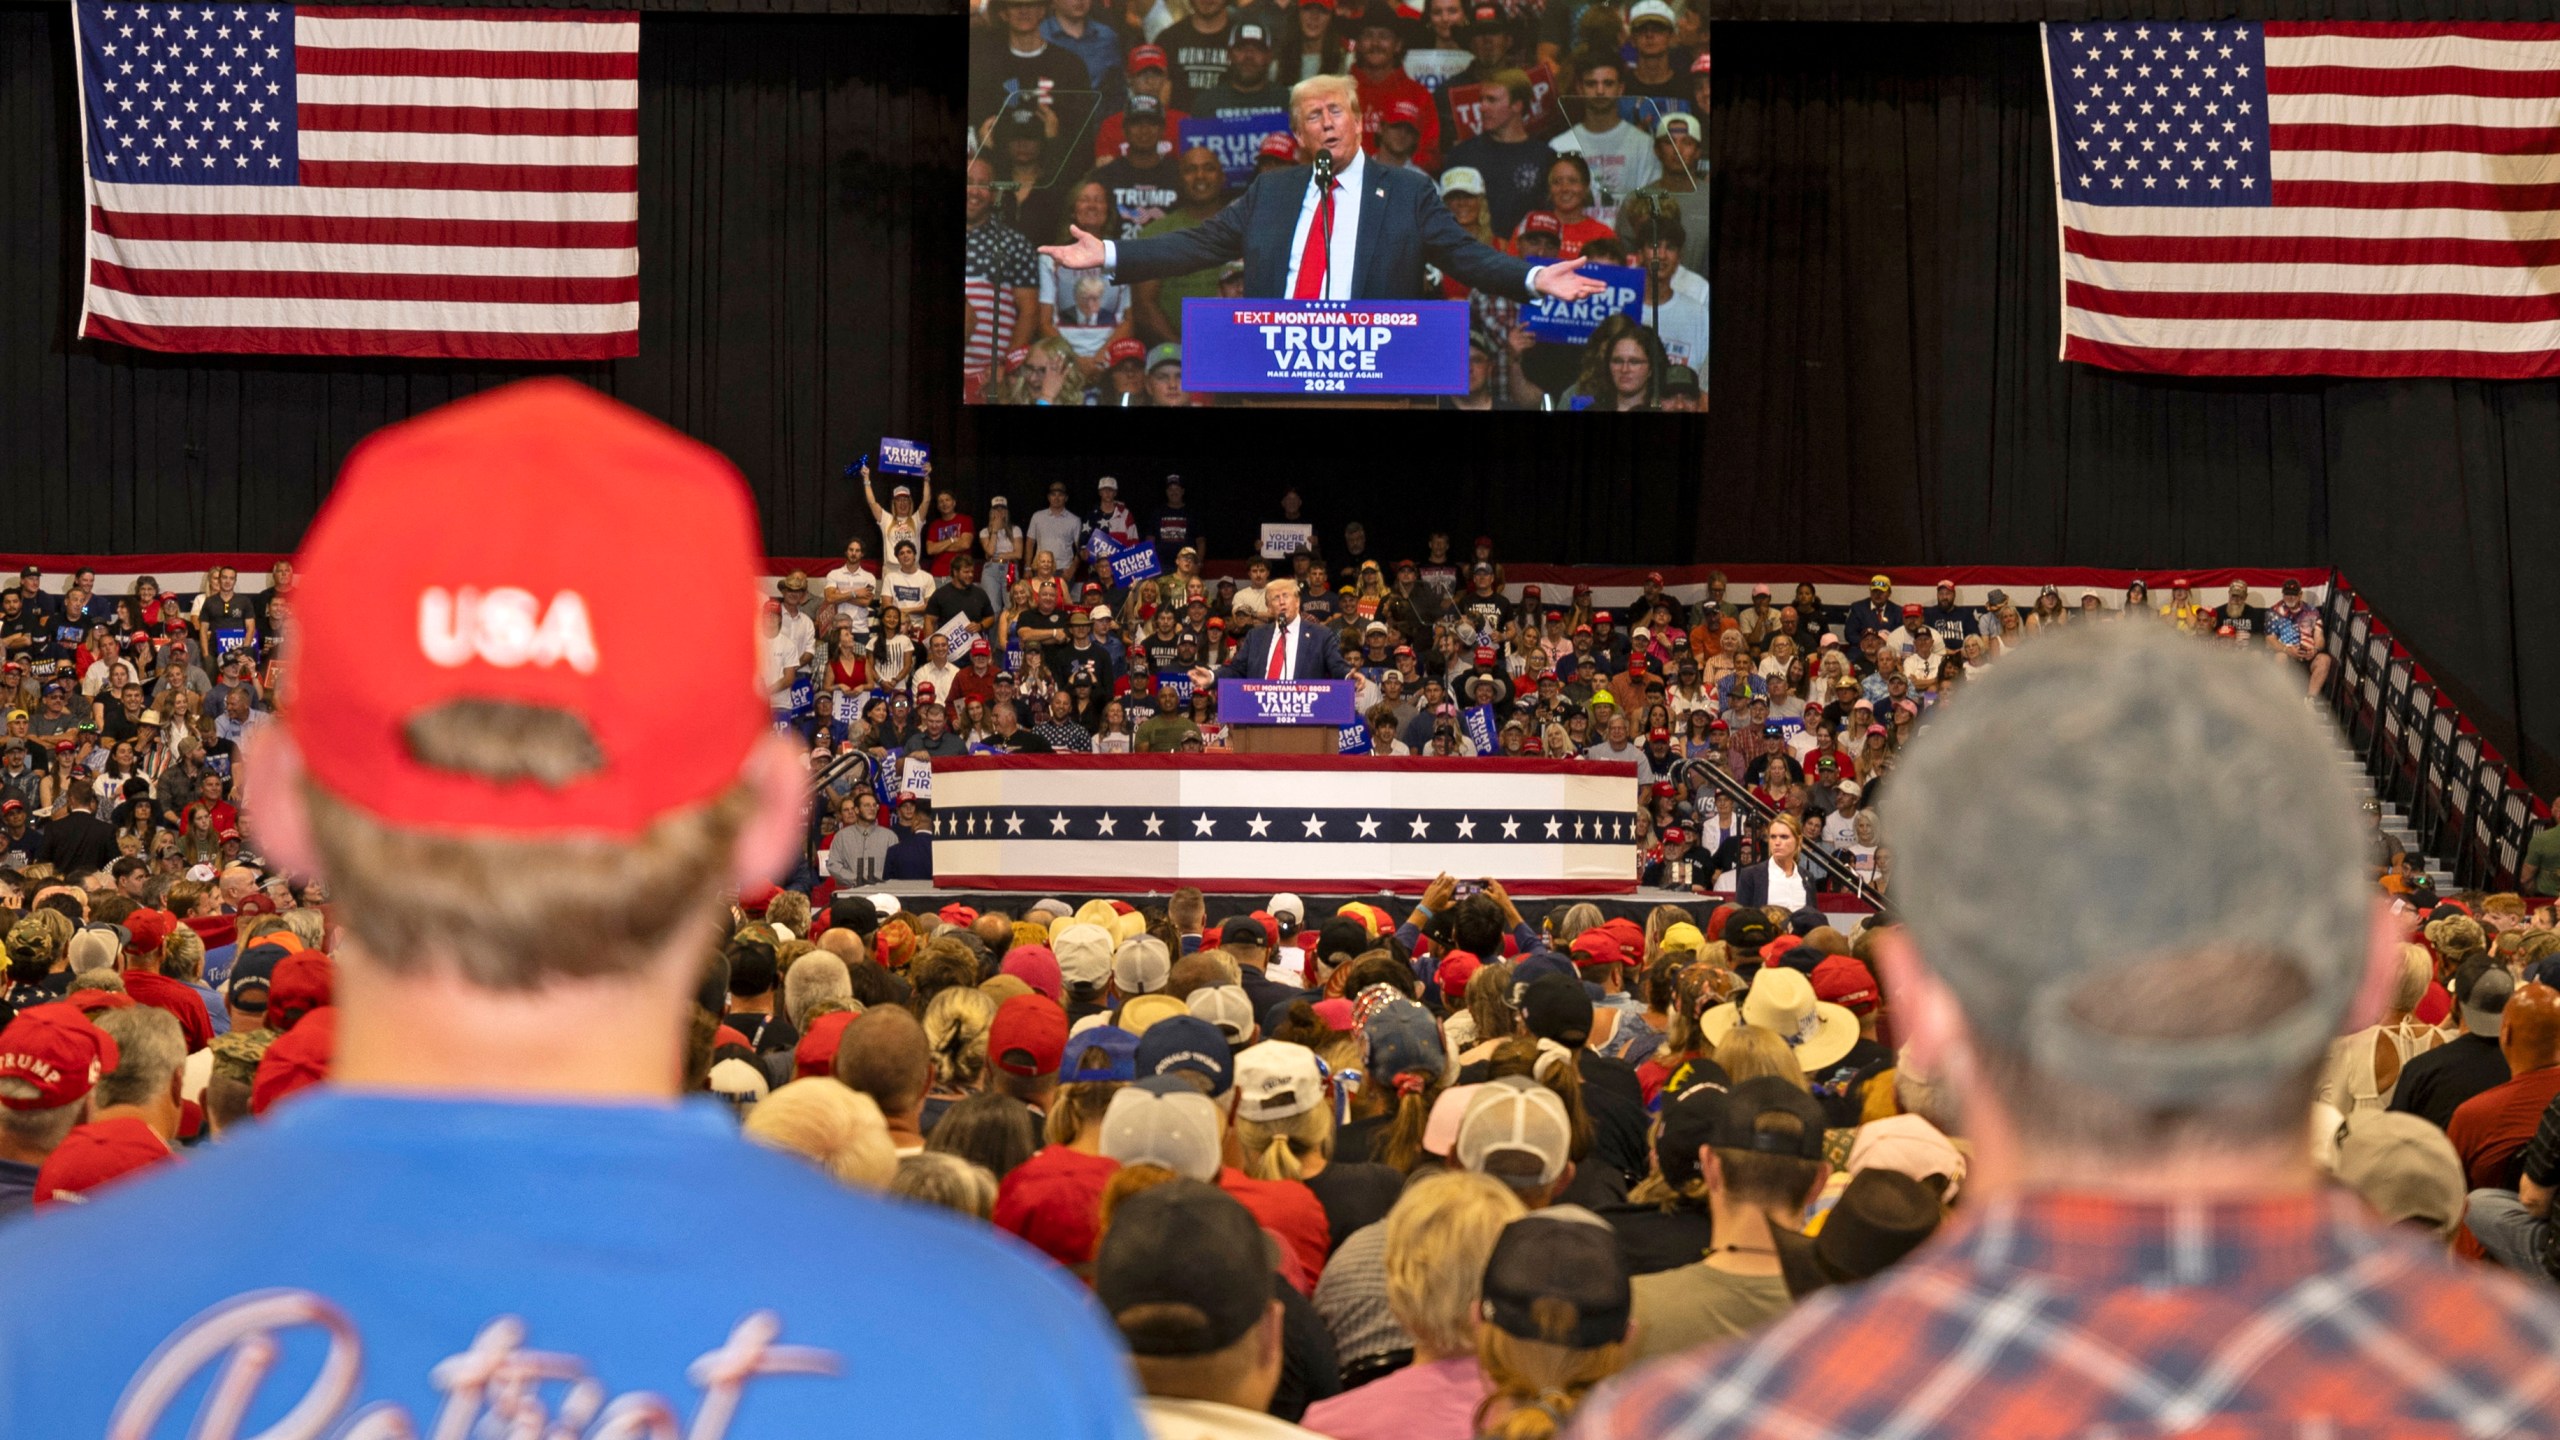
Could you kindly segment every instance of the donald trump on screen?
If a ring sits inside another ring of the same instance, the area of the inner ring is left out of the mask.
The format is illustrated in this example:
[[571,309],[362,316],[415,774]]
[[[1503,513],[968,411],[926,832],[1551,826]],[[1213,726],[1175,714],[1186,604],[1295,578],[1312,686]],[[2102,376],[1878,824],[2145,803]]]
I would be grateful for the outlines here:
[[1417,300],[1437,297],[1424,278],[1428,263],[1471,288],[1514,299],[1581,299],[1605,289],[1601,281],[1578,273],[1581,259],[1533,265],[1477,242],[1444,208],[1430,179],[1414,171],[1368,164],[1361,149],[1362,119],[1357,89],[1347,76],[1319,75],[1299,82],[1290,92],[1290,112],[1297,139],[1315,162],[1260,173],[1237,201],[1209,220],[1173,235],[1108,242],[1071,226],[1072,243],[1040,248],[1064,268],[1108,267],[1119,284],[1169,278],[1244,259],[1243,296],[1347,300]]

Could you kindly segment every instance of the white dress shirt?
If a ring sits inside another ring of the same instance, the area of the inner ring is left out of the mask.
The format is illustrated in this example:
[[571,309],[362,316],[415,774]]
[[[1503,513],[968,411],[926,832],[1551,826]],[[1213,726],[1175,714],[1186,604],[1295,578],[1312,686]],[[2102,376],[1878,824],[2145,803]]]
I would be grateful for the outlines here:
[[[1350,163],[1337,173],[1332,231],[1328,247],[1329,263],[1321,298],[1336,300],[1351,299],[1361,212],[1364,199],[1373,198],[1368,183],[1366,154],[1356,151]],[[1322,192],[1313,182],[1312,173],[1302,195],[1300,212],[1292,233],[1287,267],[1280,290],[1280,297],[1293,297],[1310,227],[1314,226]],[[1117,269],[1116,242],[1105,241],[1105,269]],[[1533,294],[1542,266],[1534,266],[1529,270],[1526,285]]]
[[[1272,627],[1275,631],[1273,643],[1281,657],[1281,679],[1294,679],[1296,637],[1299,619]],[[1270,657],[1267,653],[1263,660],[1263,668],[1256,674],[1248,678],[1269,678]]]
[[1805,908],[1809,898],[1801,860],[1792,874],[1782,869],[1773,859],[1765,865],[1768,878],[1766,904],[1793,912]]

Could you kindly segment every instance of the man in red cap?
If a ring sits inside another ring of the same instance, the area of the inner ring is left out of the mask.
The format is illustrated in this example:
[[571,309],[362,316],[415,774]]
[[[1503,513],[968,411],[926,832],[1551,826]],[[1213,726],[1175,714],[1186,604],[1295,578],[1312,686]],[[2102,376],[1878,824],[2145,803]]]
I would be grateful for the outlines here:
[[[762,543],[745,484],[717,452],[567,380],[533,380],[458,402],[372,436],[355,449],[303,547],[276,721],[253,731],[242,758],[261,853],[284,870],[325,881],[340,923],[328,1078],[153,1184],[115,1188],[0,1235],[0,1436],[234,1434],[239,1418],[272,1428],[289,1410],[306,1432],[503,1429],[518,1376],[604,1424],[740,1440],[869,1430],[945,1440],[1029,1433],[1136,1440],[1123,1359],[1076,1288],[1043,1266],[745,1141],[723,1113],[678,1103],[706,935],[734,892],[787,872],[806,837],[803,747],[774,733],[755,672]],[[860,1238],[861,1264],[827,1276],[733,1263],[738,1227]],[[280,1244],[135,1245],[177,1214],[279,1225]],[[979,1347],[1044,1357],[1038,1375],[996,1380],[910,1313],[923,1293]],[[633,578],[683,576],[685,604]],[[232,1363],[246,1345],[278,1358],[272,1368]]]
[[97,1187],[174,1157],[172,1145],[181,1128],[180,1072],[187,1052],[178,1022],[167,1012],[149,1005],[133,1005],[102,1012],[92,1022],[111,1044],[117,1061],[98,1077],[90,1095],[88,1118],[68,1133],[40,1167],[34,1181],[33,1202],[40,1209],[73,1197],[84,1199]]
[[178,921],[165,910],[134,910],[123,922],[129,937],[125,946],[124,973],[126,992],[139,1003],[164,1009],[178,1020],[189,1053],[209,1045],[214,1033],[208,1007],[195,988],[161,974],[164,946]]
[[0,1033],[0,1222],[30,1208],[40,1167],[89,1112],[89,1097],[98,1079],[117,1065],[119,1054],[115,1041],[75,1007],[51,1003],[22,1010]]

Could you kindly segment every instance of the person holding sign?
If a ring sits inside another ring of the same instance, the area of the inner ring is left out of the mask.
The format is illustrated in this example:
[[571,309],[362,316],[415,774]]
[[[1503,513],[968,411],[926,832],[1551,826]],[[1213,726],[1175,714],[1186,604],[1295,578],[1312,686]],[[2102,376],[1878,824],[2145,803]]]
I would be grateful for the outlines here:
[[[894,486],[889,507],[883,508],[873,486],[871,466],[867,455],[859,466],[859,475],[867,504],[882,534],[884,555],[894,556],[901,539],[915,546],[920,554],[922,547],[919,525],[920,503],[917,494],[904,484]],[[932,496],[930,459],[922,462],[919,482],[922,492],[921,503],[929,506]]]
[[1286,578],[1272,580],[1264,589],[1271,622],[1247,634],[1228,662],[1213,669],[1201,665],[1188,672],[1195,686],[1206,690],[1218,679],[1347,679],[1353,673],[1332,630],[1301,617],[1298,582]]
[[[1425,273],[1428,264],[1476,289],[1521,300],[1539,294],[1578,300],[1603,288],[1570,261],[1534,267],[1482,244],[1466,233],[1442,206],[1432,180],[1420,173],[1370,167],[1361,149],[1362,119],[1357,88],[1345,77],[1322,75],[1298,83],[1291,91],[1291,114],[1298,139],[1320,164],[1271,170],[1257,177],[1240,198],[1214,217],[1179,234],[1109,243],[1071,226],[1072,243],[1042,249],[1066,267],[1108,266],[1123,284],[1173,276],[1242,258],[1244,295],[1304,299],[1419,300],[1435,295]],[[1331,188],[1316,183],[1321,168]]]

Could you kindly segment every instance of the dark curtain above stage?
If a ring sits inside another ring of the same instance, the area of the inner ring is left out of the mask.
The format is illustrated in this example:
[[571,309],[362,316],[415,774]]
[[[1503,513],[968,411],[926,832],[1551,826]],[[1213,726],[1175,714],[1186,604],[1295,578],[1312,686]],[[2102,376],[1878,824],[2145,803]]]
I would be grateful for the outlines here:
[[64,553],[279,550],[293,546],[349,445],[380,424],[540,368],[563,368],[723,448],[756,485],[768,534],[784,554],[834,549],[861,511],[837,473],[884,433],[942,435],[917,419],[942,414],[944,387],[924,381],[960,368],[951,286],[920,289],[907,276],[955,266],[961,225],[957,25],[945,19],[647,16],[640,83],[641,353],[611,364],[566,367],[160,355],[71,339],[80,299],[76,114],[66,6],[5,6],[0,16],[0,226],[12,268],[0,295],[0,496],[14,546]]
[[2131,376],[2059,362],[2058,253],[2040,51],[2031,25],[1717,24],[1714,125],[1718,220],[1712,428],[1703,550],[1719,556],[2151,566],[2334,563],[2352,579],[2481,725],[2549,793],[2560,788],[2560,649],[2560,607],[2533,556],[2560,552],[2560,383],[2191,381]]

